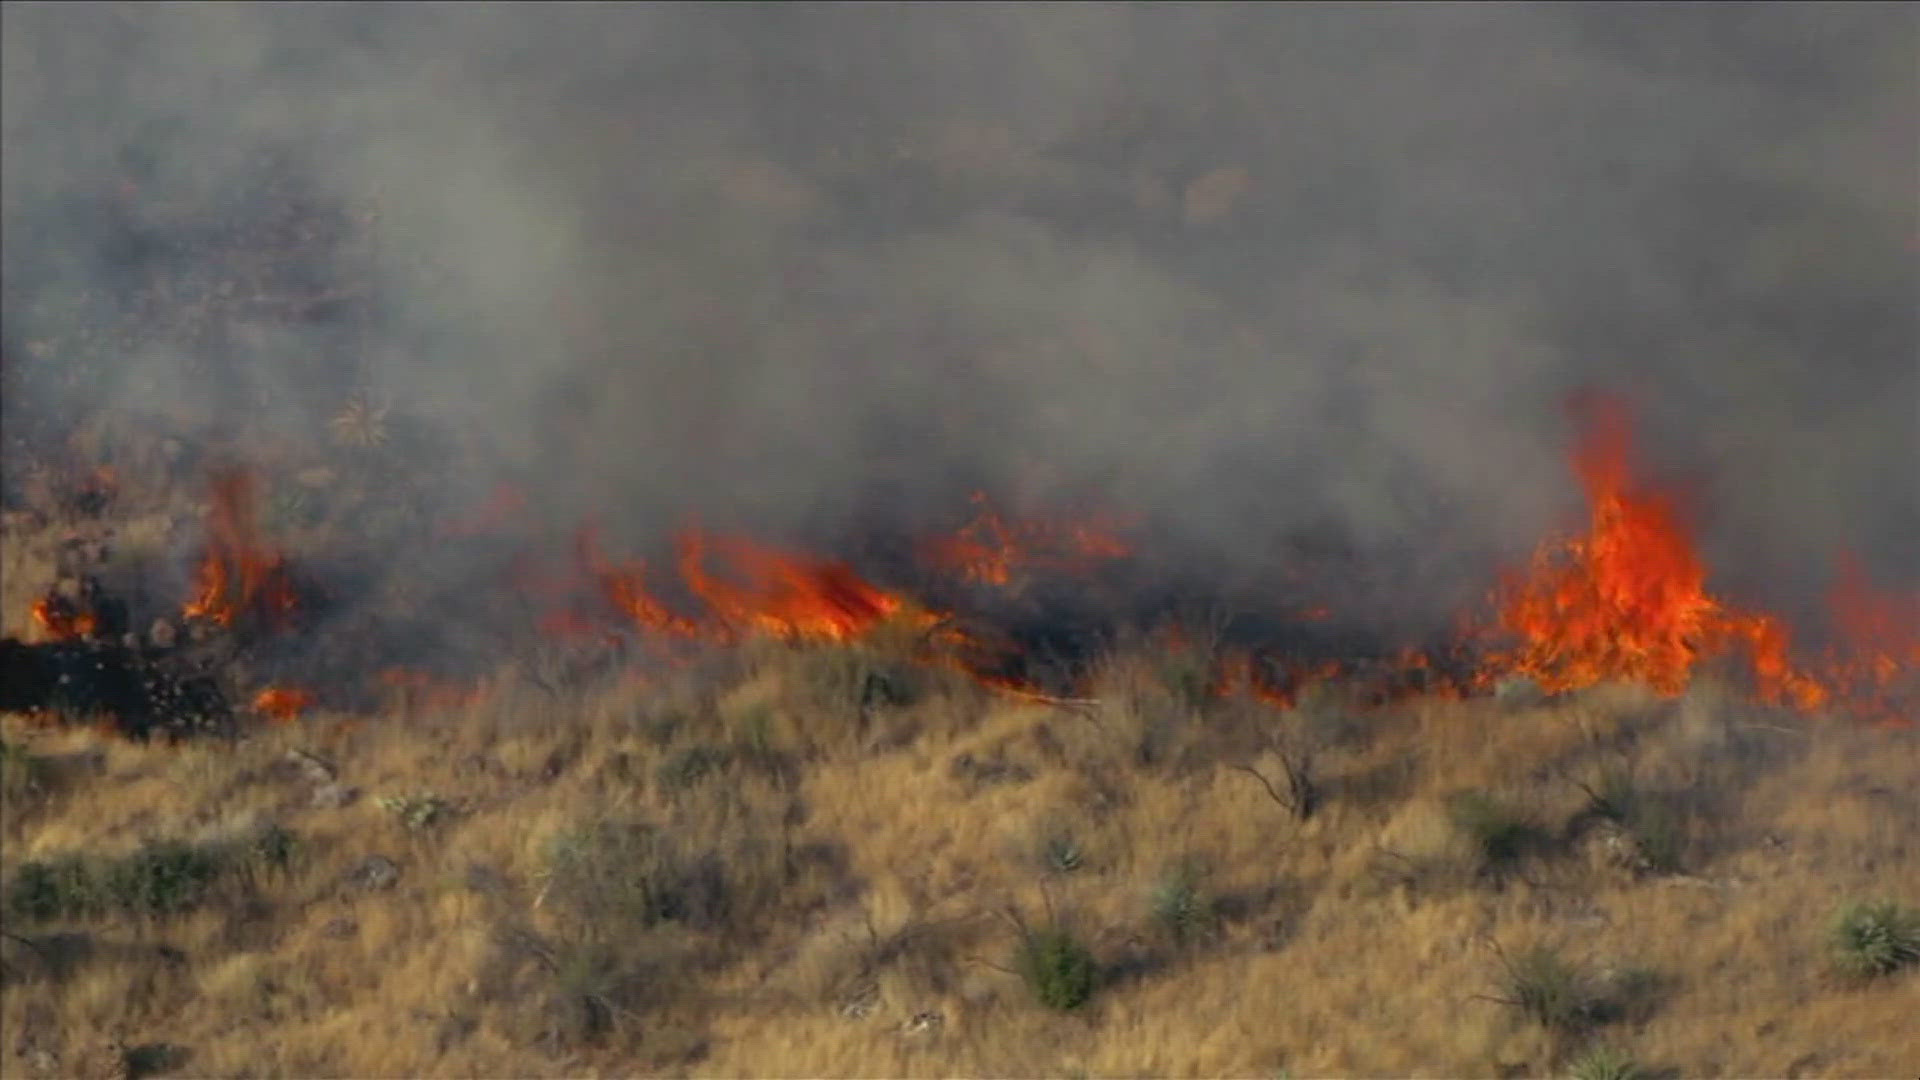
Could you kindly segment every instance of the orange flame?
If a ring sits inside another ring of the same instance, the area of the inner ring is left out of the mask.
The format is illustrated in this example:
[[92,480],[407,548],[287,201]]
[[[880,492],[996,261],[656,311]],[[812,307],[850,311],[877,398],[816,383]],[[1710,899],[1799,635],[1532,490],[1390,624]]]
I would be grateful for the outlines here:
[[952,535],[924,542],[921,555],[931,564],[979,584],[1008,586],[1020,569],[1030,567],[1075,572],[1084,571],[1096,562],[1127,557],[1132,550],[1103,524],[1089,523],[1060,524],[1034,521],[1009,522],[994,509],[983,492],[975,492],[971,500],[977,508],[975,518]]
[[194,598],[184,607],[184,615],[228,626],[242,618],[256,618],[269,627],[282,628],[290,624],[298,608],[298,598],[287,572],[285,558],[255,536],[255,484],[250,474],[235,469],[216,477],[209,517],[209,542],[198,572],[198,586]]
[[[681,537],[679,565],[685,582],[734,636],[754,630],[782,638],[848,641],[858,637],[905,609],[905,600],[868,583],[843,563],[816,560],[764,546],[736,537],[708,537],[696,530]],[[714,576],[706,570],[706,553],[709,546],[730,566],[734,580]]]
[[71,603],[60,597],[49,595],[35,600],[30,609],[35,622],[43,628],[49,638],[56,640],[70,640],[91,637],[98,631],[97,617],[91,612],[76,609]]
[[307,690],[274,686],[270,686],[261,690],[252,701],[255,710],[275,720],[284,722],[296,719],[316,704],[316,696]]
[[1598,402],[1574,461],[1590,502],[1591,520],[1587,535],[1542,545],[1528,575],[1505,586],[1499,613],[1500,627],[1518,641],[1516,648],[1493,655],[1487,681],[1505,675],[1528,675],[1549,693],[1573,690],[1609,680],[1639,681],[1666,695],[1683,690],[1696,664],[1708,656],[1743,650],[1750,661],[1763,699],[1813,708],[1827,696],[1819,684],[1792,667],[1786,627],[1771,616],[1736,612],[1706,591],[1706,570],[1670,497],[1639,485],[1632,474],[1632,444],[1628,416],[1619,402]]

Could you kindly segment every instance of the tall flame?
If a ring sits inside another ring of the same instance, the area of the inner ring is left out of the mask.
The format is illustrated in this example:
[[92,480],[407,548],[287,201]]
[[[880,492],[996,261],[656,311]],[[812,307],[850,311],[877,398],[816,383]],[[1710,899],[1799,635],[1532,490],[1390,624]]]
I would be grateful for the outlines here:
[[1498,623],[1518,644],[1493,656],[1490,673],[1528,675],[1549,692],[1567,691],[1609,680],[1639,681],[1666,695],[1682,691],[1698,662],[1715,655],[1743,652],[1751,663],[1763,699],[1811,707],[1824,702],[1827,691],[1791,665],[1787,628],[1774,616],[1736,612],[1706,590],[1707,572],[1671,497],[1640,484],[1633,475],[1631,430],[1625,407],[1611,400],[1595,402],[1574,461],[1591,507],[1587,534],[1542,545],[1527,575],[1504,586]]
[[209,541],[198,571],[196,595],[184,608],[184,615],[229,627],[238,619],[256,619],[268,627],[283,628],[290,625],[299,605],[283,556],[256,535],[256,488],[252,475],[236,468],[215,477],[208,524]]

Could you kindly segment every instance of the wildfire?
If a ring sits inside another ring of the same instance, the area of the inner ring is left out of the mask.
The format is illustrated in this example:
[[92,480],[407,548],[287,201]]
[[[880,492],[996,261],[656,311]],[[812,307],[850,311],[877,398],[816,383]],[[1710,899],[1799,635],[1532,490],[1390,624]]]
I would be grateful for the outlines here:
[[1574,690],[1608,680],[1639,681],[1666,695],[1683,690],[1696,665],[1708,657],[1743,652],[1751,665],[1763,699],[1811,708],[1827,700],[1827,690],[1792,665],[1788,630],[1775,616],[1735,611],[1706,590],[1706,570],[1671,497],[1638,483],[1632,473],[1632,442],[1628,416],[1619,402],[1596,402],[1574,462],[1590,503],[1591,521],[1586,535],[1542,545],[1528,575],[1507,583],[1499,598],[1499,626],[1519,643],[1490,657],[1488,680],[1508,675],[1530,676],[1548,693]]
[[1010,522],[997,512],[982,491],[971,496],[977,511],[973,520],[952,535],[927,541],[922,548],[923,555],[930,564],[979,584],[1006,586],[1013,582],[1017,572],[1025,568],[1050,569],[1069,573],[1083,572],[1097,562],[1130,556],[1132,550],[1103,525],[1092,523],[1060,524],[1036,521]]
[[315,695],[307,690],[275,686],[270,686],[261,690],[253,699],[253,708],[258,712],[275,720],[284,722],[296,719],[315,705],[317,700]]
[[284,557],[256,537],[256,491],[252,475],[236,469],[215,478],[208,525],[209,541],[198,571],[196,595],[184,607],[184,615],[229,627],[238,619],[256,619],[272,629],[289,626],[298,608],[298,596],[292,585]]
[[30,614],[51,640],[68,640],[91,637],[98,631],[98,619],[92,612],[80,609],[71,602],[57,595],[47,595],[33,602]]

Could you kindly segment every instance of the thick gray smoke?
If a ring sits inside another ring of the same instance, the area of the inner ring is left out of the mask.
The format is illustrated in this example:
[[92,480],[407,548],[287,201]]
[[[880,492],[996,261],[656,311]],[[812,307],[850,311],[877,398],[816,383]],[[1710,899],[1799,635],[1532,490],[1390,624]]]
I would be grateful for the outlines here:
[[[1410,607],[1443,610],[1580,506],[1568,465],[1570,392],[1610,386],[1635,401],[1649,459],[1696,490],[1708,552],[1730,588],[1758,598],[1818,582],[1842,547],[1911,582],[1920,511],[1915,305],[1920,13],[1908,5],[1514,6],[86,5],[7,4],[3,71],[7,414],[11,424],[104,403],[210,409],[309,423],[368,391],[450,423],[467,441],[466,468],[527,479],[555,513],[592,513],[627,532],[672,527],[691,514],[831,537],[948,512],[975,486],[1017,505],[1090,494],[1147,517],[1188,561],[1256,577],[1289,537],[1328,534],[1421,582]],[[365,298],[377,315],[352,330],[271,310],[208,343],[173,311],[128,305],[164,279],[182,306],[223,287],[193,237],[300,202],[347,207],[351,237],[288,237],[278,271],[290,290]],[[120,327],[111,349],[82,341],[92,325]]]

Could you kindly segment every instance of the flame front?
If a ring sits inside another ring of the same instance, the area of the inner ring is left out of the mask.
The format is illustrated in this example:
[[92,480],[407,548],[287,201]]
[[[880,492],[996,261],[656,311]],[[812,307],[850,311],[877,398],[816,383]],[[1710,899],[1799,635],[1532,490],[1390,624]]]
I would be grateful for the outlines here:
[[317,698],[312,692],[302,689],[274,686],[270,686],[261,690],[252,701],[254,709],[264,715],[278,721],[292,721],[316,705]]
[[1574,462],[1590,503],[1591,521],[1586,535],[1545,544],[1536,555],[1530,573],[1504,587],[1499,607],[1498,624],[1518,645],[1491,656],[1486,680],[1509,675],[1529,676],[1548,692],[1570,691],[1608,680],[1638,681],[1666,695],[1684,690],[1696,665],[1708,657],[1738,652],[1748,657],[1763,700],[1814,708],[1828,697],[1824,687],[1792,666],[1787,629],[1775,616],[1736,612],[1706,591],[1707,572],[1671,497],[1638,484],[1632,474],[1632,443],[1628,416],[1619,402],[1597,402]]

